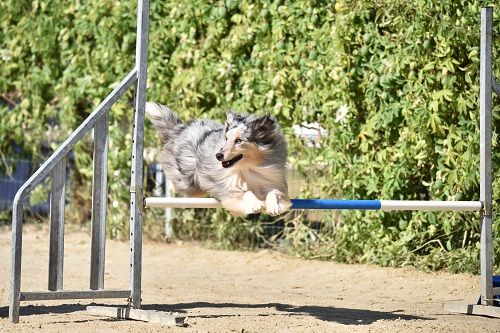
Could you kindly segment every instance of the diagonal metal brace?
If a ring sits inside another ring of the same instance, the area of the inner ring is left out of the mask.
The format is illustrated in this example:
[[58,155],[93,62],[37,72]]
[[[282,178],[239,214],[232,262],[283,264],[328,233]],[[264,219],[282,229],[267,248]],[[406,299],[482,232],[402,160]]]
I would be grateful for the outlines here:
[[493,78],[492,79],[492,89],[497,95],[498,96],[500,97],[500,83]]

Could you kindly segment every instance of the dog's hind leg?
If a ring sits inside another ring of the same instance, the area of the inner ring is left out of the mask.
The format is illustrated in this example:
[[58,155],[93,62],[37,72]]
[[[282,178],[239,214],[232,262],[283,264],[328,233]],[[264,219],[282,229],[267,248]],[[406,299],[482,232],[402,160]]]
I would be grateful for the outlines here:
[[269,215],[274,216],[282,214],[288,210],[291,206],[291,202],[286,194],[285,194],[280,191],[275,189],[267,193],[265,201],[265,213]]
[[260,212],[264,204],[264,202],[260,200],[250,191],[247,191],[235,197],[231,197],[222,199],[221,202],[222,206],[227,210],[234,216],[244,216],[246,215]]

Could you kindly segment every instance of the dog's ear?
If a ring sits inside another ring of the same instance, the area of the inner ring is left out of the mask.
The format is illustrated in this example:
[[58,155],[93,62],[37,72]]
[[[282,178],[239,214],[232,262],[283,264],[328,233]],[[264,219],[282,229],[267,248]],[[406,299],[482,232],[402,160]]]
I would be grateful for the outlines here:
[[244,120],[244,116],[242,116],[239,114],[233,111],[229,111],[226,113],[227,119],[225,125],[224,132],[227,132],[227,130],[235,125],[235,123],[240,122]]
[[239,114],[231,110],[227,112],[227,121],[225,121],[229,124],[232,124],[236,122],[242,122],[245,118],[245,116]]
[[271,131],[275,128],[276,124],[276,121],[272,116],[268,115],[264,115],[252,121],[251,125],[254,130],[267,131]]
[[249,134],[250,140],[262,145],[266,145],[272,143],[276,137],[276,133],[277,123],[275,119],[269,115],[265,115],[260,117],[253,120],[250,124],[250,130]]
[[233,111],[228,111],[226,114],[227,119],[226,120],[226,124],[232,124],[238,116],[238,114]]

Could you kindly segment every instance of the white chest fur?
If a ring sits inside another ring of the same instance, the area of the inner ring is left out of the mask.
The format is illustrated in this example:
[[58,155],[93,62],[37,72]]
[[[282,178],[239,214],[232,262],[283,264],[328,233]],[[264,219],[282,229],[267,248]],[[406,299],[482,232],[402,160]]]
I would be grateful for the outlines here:
[[270,167],[258,167],[254,168],[241,170],[232,170],[227,174],[226,183],[227,188],[236,189],[243,191],[251,191],[261,200],[265,200],[266,194],[272,190],[278,190],[284,193],[287,193],[285,174],[282,170]]

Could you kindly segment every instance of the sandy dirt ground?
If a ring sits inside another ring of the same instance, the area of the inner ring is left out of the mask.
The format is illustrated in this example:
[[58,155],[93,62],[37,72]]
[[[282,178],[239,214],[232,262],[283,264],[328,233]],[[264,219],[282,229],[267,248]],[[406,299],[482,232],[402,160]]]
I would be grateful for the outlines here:
[[[0,331],[6,332],[252,332],[500,332],[500,319],[452,314],[443,311],[443,302],[471,303],[477,298],[479,277],[464,274],[426,273],[410,269],[395,269],[364,265],[347,265],[328,262],[302,260],[266,250],[254,252],[238,252],[209,250],[195,244],[169,244],[146,242],[143,249],[143,308],[184,313],[186,318],[184,327],[171,327],[137,321],[128,321],[89,316],[84,309],[88,304],[125,304],[125,300],[103,300],[22,302],[20,324],[11,324],[8,319],[8,289],[10,266],[10,230],[0,227]],[[46,291],[48,258],[48,233],[46,228],[27,226],[24,234],[22,291]],[[82,290],[88,288],[90,250],[88,233],[80,231],[67,231],[65,244],[64,289],[69,290]],[[108,241],[106,251],[106,289],[126,289],[128,284],[128,266],[129,246],[127,242]]]

